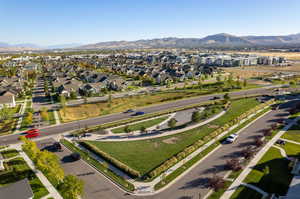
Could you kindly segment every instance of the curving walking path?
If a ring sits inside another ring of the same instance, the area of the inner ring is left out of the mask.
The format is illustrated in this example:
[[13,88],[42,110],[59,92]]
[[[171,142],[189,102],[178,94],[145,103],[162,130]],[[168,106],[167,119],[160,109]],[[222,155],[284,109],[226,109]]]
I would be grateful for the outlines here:
[[82,140],[102,141],[128,141],[143,140],[152,138],[156,138],[166,136],[173,135],[186,131],[202,126],[209,123],[222,116],[227,112],[224,109],[223,111],[204,121],[194,125],[188,126],[184,128],[176,130],[164,132],[164,133],[157,132],[155,133],[144,134],[140,133],[135,135],[96,135],[92,134],[92,135],[88,137],[82,138]]

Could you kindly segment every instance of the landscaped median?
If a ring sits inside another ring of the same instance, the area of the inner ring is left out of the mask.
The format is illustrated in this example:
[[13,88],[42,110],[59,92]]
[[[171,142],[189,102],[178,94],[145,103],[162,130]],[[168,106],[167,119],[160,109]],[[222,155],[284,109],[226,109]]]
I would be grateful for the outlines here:
[[[115,159],[125,164],[129,167],[139,172],[142,177],[153,179],[171,167],[179,161],[183,159],[192,153],[212,139],[213,139],[246,117],[260,109],[267,104],[259,104],[254,98],[249,98],[247,99],[235,100],[227,112],[219,118],[205,125],[178,134],[145,140],[113,142],[97,141],[84,141],[79,143],[86,145],[93,145],[98,148],[98,155],[102,156],[99,150],[106,154],[105,159]],[[106,158],[108,154],[110,158]]]
[[[145,140],[133,141],[112,142],[96,141],[89,141],[79,142],[80,145],[95,154],[99,156],[120,169],[126,174],[132,177],[136,180],[147,182],[159,178],[157,177],[163,175],[162,181],[157,183],[153,188],[158,189],[162,188],[200,160],[220,144],[218,140],[227,133],[234,131],[235,129],[239,129],[244,125],[248,124],[249,120],[254,119],[268,110],[264,108],[275,102],[271,100],[264,104],[260,104],[253,98],[244,99],[234,100],[226,113],[219,118],[201,127],[197,128],[181,133],[175,135],[167,136]],[[127,190],[134,191],[134,185],[125,180],[123,177],[118,176],[111,171],[104,165],[95,159],[88,153],[83,151],[70,142],[63,140],[64,144],[73,151],[80,152],[86,161],[103,173],[111,179]],[[164,172],[190,155],[196,152],[198,153],[172,172],[170,172],[166,175]],[[199,154],[198,152],[201,146],[203,149]],[[238,125],[242,120],[242,125]],[[260,110],[259,114],[255,114]],[[251,115],[251,119],[247,118]],[[206,143],[212,143],[209,145]]]

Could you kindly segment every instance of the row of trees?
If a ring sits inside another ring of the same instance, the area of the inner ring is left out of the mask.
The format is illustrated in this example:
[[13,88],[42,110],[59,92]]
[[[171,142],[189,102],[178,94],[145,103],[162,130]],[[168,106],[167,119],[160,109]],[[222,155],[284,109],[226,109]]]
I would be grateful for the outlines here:
[[270,104],[274,102],[271,100],[267,102],[259,105],[252,109],[244,113],[238,117],[229,122],[222,127],[221,127],[209,134],[198,140],[193,144],[187,147],[183,150],[169,159],[167,160],[159,166],[154,169],[149,173],[150,177],[154,177],[160,174],[166,170],[168,169],[179,161],[183,159],[203,145],[205,143],[213,139],[222,133],[227,130],[232,126],[239,123],[242,120],[246,118],[257,111]]
[[54,154],[46,150],[41,151],[38,147],[36,143],[32,141],[27,139],[23,136],[20,138],[23,143],[22,148],[35,164],[37,168],[45,174],[52,184],[56,186],[64,198],[73,199],[78,199],[82,194],[84,185],[83,181],[79,179],[75,176],[69,175],[65,176],[64,171],[61,166],[58,157]]

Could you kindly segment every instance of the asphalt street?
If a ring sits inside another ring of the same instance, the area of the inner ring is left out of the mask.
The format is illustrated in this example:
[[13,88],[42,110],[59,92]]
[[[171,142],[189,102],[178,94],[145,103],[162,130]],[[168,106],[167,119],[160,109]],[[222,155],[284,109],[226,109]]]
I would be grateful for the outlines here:
[[[241,132],[235,142],[231,144],[224,144],[217,150],[200,163],[192,170],[169,187],[161,192],[157,194],[149,196],[136,196],[127,194],[114,185],[112,183],[81,160],[76,162],[68,161],[68,156],[72,153],[67,149],[65,147],[63,152],[57,152],[58,156],[62,159],[65,172],[76,175],[85,182],[85,193],[83,197],[85,199],[103,198],[118,199],[128,198],[135,199],[183,199],[193,198],[197,199],[205,196],[209,190],[207,187],[207,180],[215,174],[223,176],[228,172],[225,168],[226,161],[234,157],[239,157],[241,151],[253,143],[256,136],[262,135],[262,131],[280,120],[289,117],[288,110],[293,106],[294,100],[280,106],[279,110],[274,110],[260,118]],[[45,146],[54,140],[48,139],[43,141],[38,141],[39,145]]]
[[[59,125],[46,127],[40,129],[41,133],[40,137],[52,135],[59,134],[73,130],[89,126],[93,126],[115,121],[116,121],[133,117],[132,114],[116,113],[118,114],[113,114],[109,115],[92,118],[89,119],[65,123]],[[189,105],[195,104],[208,101],[212,99],[214,96],[221,97],[225,94],[212,94],[214,95],[209,95],[196,97],[187,99],[170,102],[151,106],[139,109],[136,111],[142,111],[146,113],[152,113],[170,109],[174,108],[183,107]],[[273,94],[273,88],[257,88],[255,89],[247,90],[234,92],[230,93],[231,97],[243,96],[257,94]],[[19,139],[20,134],[13,134],[15,135],[0,136],[0,145],[4,145],[11,144],[18,142],[18,137]]]

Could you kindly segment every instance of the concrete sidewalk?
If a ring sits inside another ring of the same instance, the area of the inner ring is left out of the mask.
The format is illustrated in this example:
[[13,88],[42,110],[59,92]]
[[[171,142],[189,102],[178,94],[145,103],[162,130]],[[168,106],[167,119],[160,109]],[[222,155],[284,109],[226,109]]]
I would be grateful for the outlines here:
[[168,131],[163,133],[151,133],[145,134],[141,133],[137,133],[133,135],[98,135],[92,134],[90,137],[82,138],[82,140],[104,141],[126,141],[143,140],[152,138],[156,138],[166,136],[173,135],[189,130],[202,126],[211,122],[216,119],[217,119],[226,113],[226,111],[223,111],[218,114],[204,121],[197,124],[186,127],[181,129]]
[[274,144],[284,133],[300,119],[300,117],[297,117],[297,118],[287,125],[280,131],[263,147],[243,170],[242,172],[236,179],[229,187],[225,192],[220,198],[221,199],[229,199],[231,196],[236,190],[243,182],[243,181],[252,170],[252,169],[263,156]]
[[[30,168],[31,169],[33,170],[36,175],[42,183],[45,186],[49,193],[47,196],[48,197],[52,197],[56,199],[63,199],[59,193],[55,188],[48,180],[41,171],[37,170],[35,167],[35,166],[29,157],[22,151],[21,146],[22,145],[14,145],[16,146],[12,148],[19,150],[20,155],[26,162]],[[12,147],[11,145],[10,149]]]

